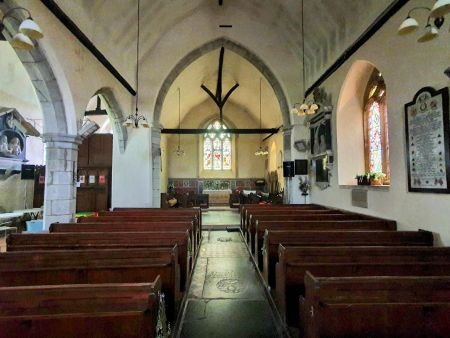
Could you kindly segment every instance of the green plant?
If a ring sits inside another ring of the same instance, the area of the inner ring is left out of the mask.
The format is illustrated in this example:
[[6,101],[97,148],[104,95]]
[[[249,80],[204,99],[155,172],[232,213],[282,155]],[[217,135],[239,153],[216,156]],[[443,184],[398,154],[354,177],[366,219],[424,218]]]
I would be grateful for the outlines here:
[[385,174],[381,172],[378,172],[374,173],[370,173],[370,178],[372,179],[379,180],[383,180],[387,177],[386,174]]

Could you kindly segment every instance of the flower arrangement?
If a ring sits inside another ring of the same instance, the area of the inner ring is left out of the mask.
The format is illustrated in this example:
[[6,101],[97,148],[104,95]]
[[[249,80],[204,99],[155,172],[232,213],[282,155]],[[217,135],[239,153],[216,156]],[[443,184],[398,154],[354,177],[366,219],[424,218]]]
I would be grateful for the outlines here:
[[305,178],[299,177],[299,188],[302,193],[302,196],[307,196],[310,188],[310,185],[307,178]]
[[367,172],[363,174],[357,174],[355,177],[356,180],[358,185],[373,185],[378,186],[383,185],[387,178],[386,174],[379,172],[374,173],[370,172]]
[[358,185],[370,185],[370,182],[371,178],[370,173],[365,173],[363,174],[357,174],[355,177],[356,180]]

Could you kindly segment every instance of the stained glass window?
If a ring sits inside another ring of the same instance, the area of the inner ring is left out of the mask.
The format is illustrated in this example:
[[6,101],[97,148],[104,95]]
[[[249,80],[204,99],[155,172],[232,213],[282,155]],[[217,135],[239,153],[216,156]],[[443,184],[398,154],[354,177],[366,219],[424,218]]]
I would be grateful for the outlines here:
[[387,119],[386,100],[386,88],[384,80],[378,70],[375,70],[370,79],[366,91],[364,116],[365,138],[365,147],[366,171],[374,173],[385,173],[389,179],[390,174],[389,165],[388,123]]
[[232,150],[231,135],[228,133],[220,131],[228,129],[225,125],[220,123],[217,119],[206,128],[211,131],[215,130],[220,132],[209,132],[204,134],[203,150],[204,162],[204,170],[231,170],[232,162]]

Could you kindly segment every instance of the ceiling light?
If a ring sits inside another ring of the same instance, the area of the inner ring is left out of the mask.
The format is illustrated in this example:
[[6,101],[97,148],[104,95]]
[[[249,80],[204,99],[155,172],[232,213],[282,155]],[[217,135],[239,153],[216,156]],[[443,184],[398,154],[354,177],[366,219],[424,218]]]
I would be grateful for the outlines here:
[[432,40],[438,36],[438,31],[435,27],[430,24],[427,24],[424,30],[424,33],[419,37],[417,41],[420,42],[426,42]]
[[398,34],[400,35],[404,35],[409,34],[414,32],[418,29],[419,25],[416,19],[412,18],[408,16],[402,23],[398,29]]
[[441,17],[449,13],[450,13],[450,0],[438,0],[434,5],[431,10],[430,17],[437,18],[437,17]]
[[29,50],[30,50],[34,47],[34,43],[32,41],[29,37],[22,33],[16,33],[10,42],[11,46],[16,49]]
[[19,31],[23,33],[29,37],[37,40],[43,38],[43,34],[41,29],[37,24],[37,23],[30,18],[28,18],[21,23],[19,27]]
[[[35,46],[31,39],[39,39],[44,36],[41,29],[36,22],[32,20],[30,13],[26,8],[20,7],[15,7],[10,9],[5,13],[0,21],[0,33],[5,29],[5,25],[4,21],[9,18],[14,20],[20,23],[19,28],[19,32],[14,35],[10,42],[12,47],[18,49],[26,50],[30,50]],[[12,15],[12,12],[18,10],[22,10],[27,12],[28,17],[23,21]]]

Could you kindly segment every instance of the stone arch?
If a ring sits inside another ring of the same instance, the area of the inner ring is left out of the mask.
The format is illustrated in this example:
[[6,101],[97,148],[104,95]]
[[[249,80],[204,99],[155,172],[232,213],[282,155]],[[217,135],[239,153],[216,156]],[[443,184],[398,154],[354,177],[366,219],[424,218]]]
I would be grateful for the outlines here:
[[340,185],[353,185],[357,183],[354,178],[357,173],[362,173],[366,172],[365,163],[364,134],[364,97],[368,81],[374,70],[378,68],[370,62],[365,60],[357,60],[352,65],[342,85],[337,105],[336,118],[337,151],[338,173],[338,181]]
[[112,124],[113,125],[114,137],[118,141],[120,153],[124,153],[128,136],[127,129],[123,125],[124,120],[125,122],[125,117],[121,108],[111,88],[105,87],[98,90],[94,95],[99,95],[103,99],[107,106],[107,111]]
[[[19,50],[15,50],[18,56],[27,72],[34,87],[42,109],[44,122],[44,134],[49,134],[68,135],[68,126],[64,102],[56,77],[41,45],[36,42],[35,48],[29,51]],[[18,32],[19,22],[12,20],[6,20],[4,34],[5,38],[9,40]],[[0,1],[0,10],[4,13],[10,9],[19,6],[12,0]],[[22,11],[15,11],[14,16],[21,19],[26,19]]]
[[192,51],[180,60],[165,79],[158,93],[155,105],[153,120],[155,124],[159,124],[163,105],[166,96],[172,84],[182,71],[198,58],[216,49],[223,47],[239,55],[251,63],[267,80],[273,89],[279,103],[282,116],[283,124],[285,128],[290,126],[289,107],[287,99],[281,84],[276,77],[270,68],[266,65],[262,59],[242,45],[223,37],[209,42]]

